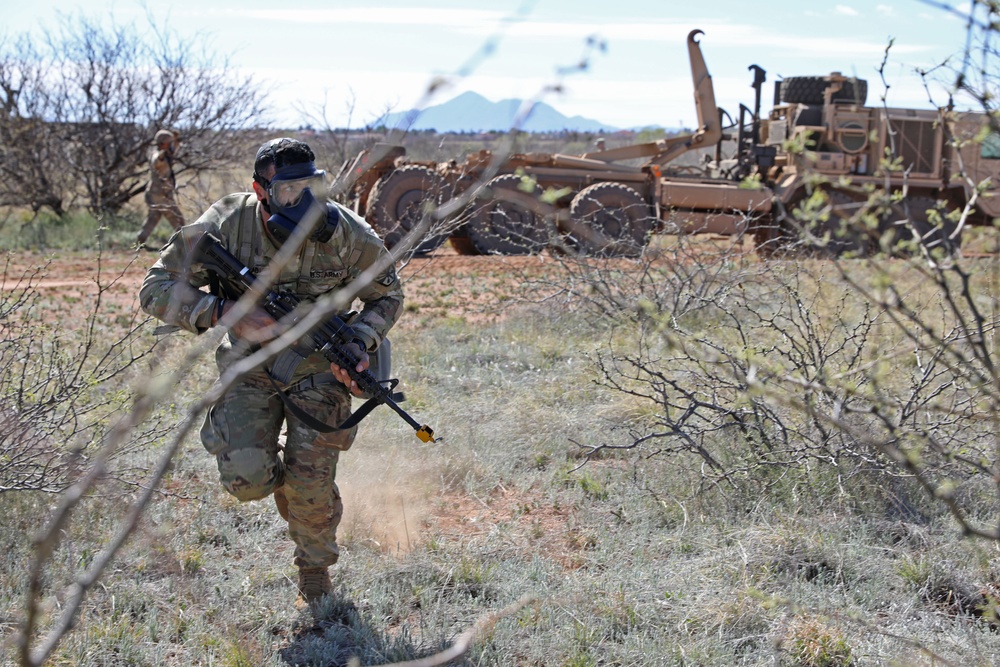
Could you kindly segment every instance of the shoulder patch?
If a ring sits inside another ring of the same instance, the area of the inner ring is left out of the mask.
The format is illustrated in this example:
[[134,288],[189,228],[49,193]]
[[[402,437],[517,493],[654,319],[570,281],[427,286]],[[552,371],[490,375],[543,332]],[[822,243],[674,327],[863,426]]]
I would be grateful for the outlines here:
[[390,286],[397,281],[397,278],[394,266],[390,266],[385,272],[375,279],[376,282],[386,287]]

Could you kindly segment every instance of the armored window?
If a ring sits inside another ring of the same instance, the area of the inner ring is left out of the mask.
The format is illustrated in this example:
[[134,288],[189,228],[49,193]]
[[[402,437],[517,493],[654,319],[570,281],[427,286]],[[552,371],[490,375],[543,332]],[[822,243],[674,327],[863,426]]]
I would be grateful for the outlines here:
[[849,121],[841,124],[837,129],[837,141],[844,152],[851,153],[858,153],[862,151],[867,147],[868,139],[866,127],[858,121]]

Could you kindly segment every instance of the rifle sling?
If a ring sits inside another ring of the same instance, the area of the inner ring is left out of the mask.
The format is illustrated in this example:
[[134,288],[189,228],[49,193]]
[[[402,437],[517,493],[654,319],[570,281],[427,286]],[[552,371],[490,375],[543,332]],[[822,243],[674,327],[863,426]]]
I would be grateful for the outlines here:
[[308,413],[291,400],[290,394],[296,392],[331,383],[336,381],[332,373],[320,373],[312,375],[282,390],[268,371],[267,377],[279,397],[291,413],[310,428],[319,432],[324,433],[347,430],[353,428],[375,408],[381,402],[376,398],[369,399],[339,426],[332,426],[319,420]]

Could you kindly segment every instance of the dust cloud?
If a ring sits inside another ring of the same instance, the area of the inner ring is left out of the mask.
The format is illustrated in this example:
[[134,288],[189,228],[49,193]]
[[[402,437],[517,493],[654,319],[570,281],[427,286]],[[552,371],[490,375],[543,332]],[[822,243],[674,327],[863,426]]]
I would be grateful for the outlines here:
[[342,453],[338,467],[337,481],[344,504],[344,514],[338,533],[338,540],[348,551],[353,544],[361,548],[375,549],[385,554],[404,555],[418,546],[432,511],[430,479],[434,477],[427,464],[421,448],[400,446],[390,452],[376,444],[380,438],[366,437],[363,432],[349,451]]

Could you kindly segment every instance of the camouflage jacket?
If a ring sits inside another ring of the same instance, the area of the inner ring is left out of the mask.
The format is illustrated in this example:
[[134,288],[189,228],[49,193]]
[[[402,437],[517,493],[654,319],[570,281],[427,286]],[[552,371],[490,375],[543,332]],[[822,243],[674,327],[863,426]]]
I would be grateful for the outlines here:
[[[253,193],[236,193],[219,200],[195,222],[175,232],[161,252],[160,257],[147,273],[140,290],[140,304],[144,311],[162,321],[198,333],[209,329],[219,298],[202,289],[211,284],[211,272],[199,263],[192,263],[190,258],[193,248],[206,232],[219,238],[226,248],[257,275],[267,265],[279,249],[263,231],[260,205]],[[340,219],[333,236],[328,243],[306,242],[297,255],[284,267],[272,289],[292,292],[303,301],[311,301],[348,285],[369,267],[388,256],[385,246],[367,223],[347,208],[335,204],[340,214]],[[388,267],[374,280],[357,291],[364,308],[351,324],[370,352],[376,349],[402,312],[403,296],[401,285],[392,262],[388,262]],[[220,349],[231,348],[235,341],[231,333]]]
[[156,148],[151,152],[150,159],[150,180],[148,191],[151,194],[167,194],[172,193],[175,189],[175,177],[172,166],[172,160],[168,150]]

